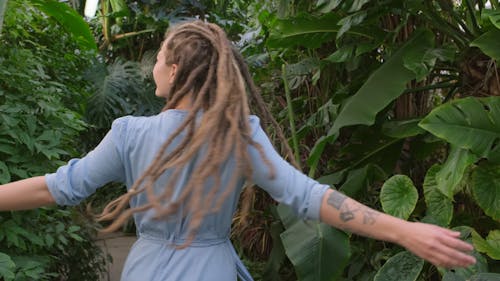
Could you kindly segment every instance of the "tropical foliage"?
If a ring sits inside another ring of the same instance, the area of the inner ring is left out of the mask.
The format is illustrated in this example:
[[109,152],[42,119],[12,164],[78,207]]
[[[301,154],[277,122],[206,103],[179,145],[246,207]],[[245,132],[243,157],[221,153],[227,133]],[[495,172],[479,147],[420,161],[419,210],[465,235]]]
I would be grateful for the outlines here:
[[[67,158],[81,154],[78,138],[87,125],[82,119],[82,107],[86,98],[88,85],[80,74],[80,69],[87,67],[90,54],[56,23],[38,10],[20,1],[9,1],[3,24],[0,57],[0,184],[54,171]],[[22,212],[4,212],[0,214],[0,280],[97,280],[104,267],[105,260],[99,248],[91,242],[95,231],[91,223],[74,209],[66,209],[43,208],[38,210]],[[68,10],[72,9],[62,4]]]
[[[498,1],[463,1],[459,3],[447,1],[281,1],[274,3],[262,2],[253,4],[250,18],[258,19],[246,30],[261,40],[262,44],[252,43],[246,54],[248,58],[257,58],[266,68],[256,69],[257,77],[268,95],[272,95],[277,114],[283,118],[283,124],[291,123],[289,134],[297,157],[311,176],[319,176],[319,180],[336,186],[346,194],[393,215],[412,220],[429,222],[461,230],[465,238],[476,245],[478,265],[463,271],[439,271],[443,280],[465,280],[487,271],[499,272],[493,248],[498,248],[498,241],[494,238],[498,231],[499,187],[495,182],[500,168],[498,158],[500,134],[499,122],[500,84],[497,64],[498,32]],[[435,280],[436,269],[397,248],[347,235],[330,242],[333,231],[319,224],[298,222],[289,223],[287,210],[279,212],[285,228],[281,236],[285,251],[294,265],[298,278],[304,280]],[[387,272],[401,272],[389,278]],[[487,250],[481,246],[488,243]]]
[[[50,164],[38,166],[27,160],[36,158],[57,165],[59,160],[78,153],[73,147],[88,149],[98,141],[114,118],[127,114],[151,114],[161,109],[161,101],[152,98],[151,66],[166,27],[178,21],[195,17],[215,22],[224,27],[244,55],[266,100],[286,132],[296,160],[304,172],[370,206],[407,220],[429,222],[461,231],[464,239],[474,244],[478,264],[469,268],[451,271],[434,267],[396,246],[362,238],[318,223],[297,220],[286,206],[277,206],[262,192],[253,193],[254,207],[247,216],[237,215],[233,240],[259,280],[498,280],[500,271],[500,185],[500,84],[498,62],[500,58],[500,5],[498,1],[469,0],[401,1],[394,0],[166,1],[101,0],[97,18],[89,20],[96,44],[91,41],[84,22],[72,21],[56,37],[71,43],[52,48],[37,48],[46,40],[53,40],[55,33],[37,34],[37,41],[18,38],[31,38],[28,32],[11,27],[8,7],[1,41],[13,47],[1,49],[2,73],[10,73],[0,83],[1,126],[8,127],[0,137],[0,178],[5,181],[40,173]],[[69,6],[55,1],[30,1],[49,16]],[[12,272],[22,272],[22,267],[11,252],[0,255],[0,275],[3,263]],[[83,9],[80,1],[69,1],[74,10],[68,18],[53,16],[62,24]],[[83,143],[71,146],[71,140],[87,125]],[[31,29],[37,31],[43,18],[31,14]],[[41,108],[37,120],[22,114],[33,108]],[[59,65],[62,57],[69,57],[69,64]],[[11,57],[25,63],[8,63]],[[41,54],[43,49],[58,55]],[[86,53],[97,49],[98,53],[90,56]],[[40,93],[36,100],[29,93]],[[248,224],[243,224],[242,217],[247,217]]]

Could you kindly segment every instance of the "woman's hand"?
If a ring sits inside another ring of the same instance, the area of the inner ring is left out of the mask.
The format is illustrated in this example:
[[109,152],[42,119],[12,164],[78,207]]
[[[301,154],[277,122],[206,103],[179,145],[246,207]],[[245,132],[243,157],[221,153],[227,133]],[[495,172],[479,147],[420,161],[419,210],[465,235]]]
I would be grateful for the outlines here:
[[453,231],[435,225],[413,222],[408,222],[400,237],[400,241],[396,242],[418,256],[430,262],[436,266],[448,268],[461,267],[467,267],[475,263],[476,259],[469,254],[473,250],[473,246],[461,240],[460,239],[460,232]]

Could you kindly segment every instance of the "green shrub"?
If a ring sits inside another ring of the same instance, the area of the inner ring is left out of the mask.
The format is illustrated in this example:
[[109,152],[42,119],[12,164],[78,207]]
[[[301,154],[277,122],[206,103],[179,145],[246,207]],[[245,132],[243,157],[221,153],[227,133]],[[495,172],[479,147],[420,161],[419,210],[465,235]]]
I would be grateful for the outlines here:
[[[0,52],[0,184],[53,171],[70,157],[79,156],[80,141],[79,136],[86,127],[86,123],[81,119],[88,86],[81,74],[87,67],[94,54],[82,50],[71,35],[67,33],[53,20],[22,1],[9,1],[5,16]],[[97,280],[100,273],[104,271],[104,256],[97,246],[93,244],[94,227],[75,209],[40,208],[36,210],[19,212],[0,212],[0,279],[7,280]]]

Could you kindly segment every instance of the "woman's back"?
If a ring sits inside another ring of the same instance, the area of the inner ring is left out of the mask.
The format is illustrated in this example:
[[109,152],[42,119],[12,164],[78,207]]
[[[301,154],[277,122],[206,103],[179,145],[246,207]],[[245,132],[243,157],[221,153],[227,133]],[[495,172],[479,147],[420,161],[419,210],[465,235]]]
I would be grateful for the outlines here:
[[[126,131],[122,133],[123,149],[122,154],[127,187],[131,187],[145,171],[150,163],[152,163],[162,145],[179,126],[189,112],[182,110],[168,110],[157,115],[150,117],[127,117],[119,119],[114,123],[123,123],[119,126],[126,126]],[[188,236],[187,220],[191,217],[185,214],[184,202],[179,207],[175,213],[161,220],[154,219],[155,213],[154,209],[134,214],[138,235],[168,240],[178,245],[182,244]],[[234,189],[222,205],[219,212],[206,215],[193,243],[204,243],[202,241],[227,239],[230,231],[232,218],[244,180],[239,178]],[[194,167],[199,164],[200,157],[195,156],[182,170],[175,185],[171,200],[176,200],[192,174]],[[163,173],[154,185],[155,194],[160,194],[164,192],[165,187],[172,176],[173,169],[169,169]],[[225,187],[229,181],[234,171],[234,160],[230,159],[223,168],[221,175],[221,186]],[[143,192],[131,199],[131,207],[138,207],[148,202],[147,194]],[[185,135],[180,133],[166,150],[171,151],[181,142]],[[214,179],[206,179],[205,183],[207,191],[214,183]],[[252,126],[258,125],[258,118],[250,117]],[[167,206],[169,202],[165,201],[163,205]],[[198,153],[205,153],[205,150]]]
[[[134,219],[137,227],[138,241],[133,247],[125,266],[122,280],[213,280],[235,280],[237,270],[241,274],[240,278],[247,276],[245,280],[251,280],[229,241],[230,227],[241,189],[245,179],[240,178],[217,212],[207,214],[189,247],[179,250],[174,246],[183,245],[189,236],[189,226],[190,214],[186,212],[185,203],[181,203],[173,214],[166,218],[155,219],[155,209],[134,213]],[[111,181],[123,181],[130,189],[156,156],[162,145],[178,127],[187,115],[189,111],[177,110],[168,110],[152,117],[125,117],[114,120],[112,129],[95,150],[82,159],[73,159],[65,166],[58,169],[57,173],[46,175],[48,187],[59,205],[75,204],[88,196],[105,183]],[[259,151],[255,147],[249,146],[248,151],[253,169],[251,181],[266,189],[277,200],[290,205],[300,217],[311,219],[318,219],[320,201],[328,187],[321,185],[305,176],[290,165],[277,154],[259,124],[260,120],[254,116],[250,116],[249,121],[252,132],[253,141],[259,144],[275,169],[275,174],[273,178]],[[170,200],[175,200],[185,187],[202,155],[195,155],[180,173],[176,183]],[[221,194],[233,175],[235,168],[235,162],[231,157],[221,170],[220,178]],[[172,174],[172,170],[166,170],[154,184],[154,194],[162,194]],[[142,192],[131,198],[130,202],[131,208],[138,208],[150,203],[146,192]],[[185,134],[179,134],[167,149],[172,151],[183,139]],[[214,179],[207,178],[203,187],[208,192],[213,189]],[[142,278],[146,273],[151,276],[147,278]],[[168,206],[169,201],[160,202]],[[198,153],[204,154],[205,148]]]

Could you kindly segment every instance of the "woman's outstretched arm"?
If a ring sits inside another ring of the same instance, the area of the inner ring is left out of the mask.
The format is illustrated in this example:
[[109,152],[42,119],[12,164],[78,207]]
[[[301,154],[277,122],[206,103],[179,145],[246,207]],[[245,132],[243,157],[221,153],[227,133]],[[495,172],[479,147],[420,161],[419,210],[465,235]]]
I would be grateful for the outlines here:
[[320,210],[320,215],[321,221],[341,229],[364,236],[373,238],[398,244],[404,247],[416,255],[428,261],[437,266],[449,268],[458,267],[466,267],[475,263],[475,258],[466,253],[474,250],[471,245],[459,239],[460,233],[453,231],[434,225],[422,223],[410,222],[376,211],[358,202],[335,190],[328,190],[324,195]]
[[43,206],[50,205],[55,203],[54,199],[49,191],[45,181],[45,176],[39,176],[10,183],[4,185],[0,185],[0,211],[19,210],[24,210],[37,208]]

